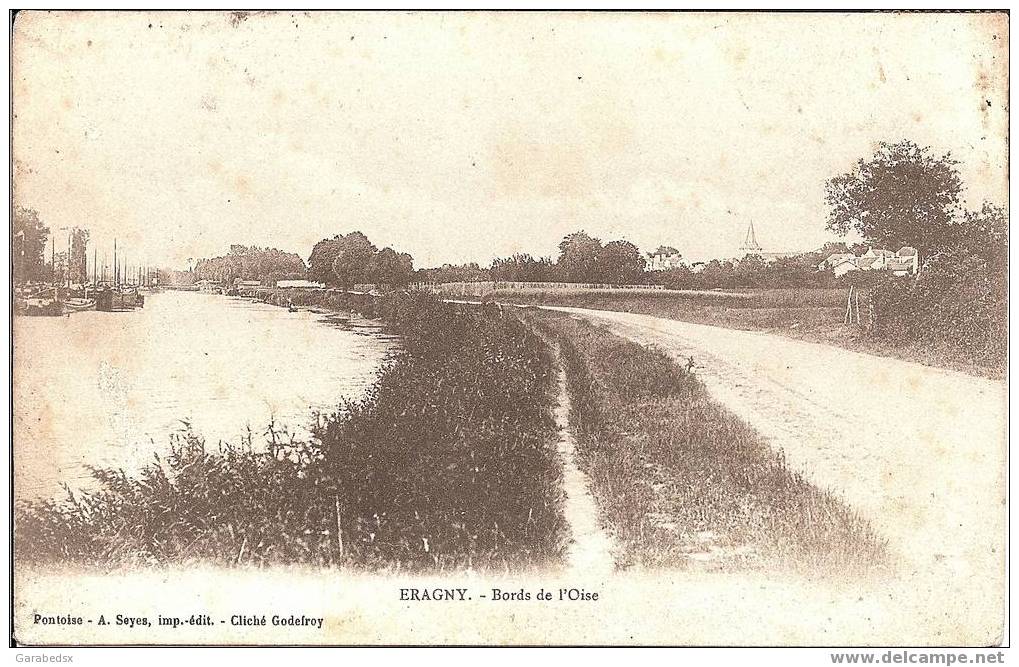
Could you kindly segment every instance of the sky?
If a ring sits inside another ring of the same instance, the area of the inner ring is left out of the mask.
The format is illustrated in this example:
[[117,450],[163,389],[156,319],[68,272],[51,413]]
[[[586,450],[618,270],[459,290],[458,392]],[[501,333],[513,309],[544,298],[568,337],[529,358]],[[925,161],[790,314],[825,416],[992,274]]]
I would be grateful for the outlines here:
[[993,14],[396,13],[32,13],[17,16],[13,50],[14,203],[34,209],[52,230],[86,226],[100,255],[111,253],[114,236],[131,263],[181,267],[191,259],[224,254],[233,243],[276,247],[308,257],[316,240],[360,229],[376,244],[412,253],[417,267],[493,259],[517,252],[554,256],[562,236],[579,228],[606,241],[622,237],[648,252],[663,244],[677,247],[689,261],[735,256],[750,220],[765,251],[811,250],[836,237],[825,231],[824,182],[873,154],[878,142],[910,139],[959,160],[968,204],[1007,203],[1007,19]]

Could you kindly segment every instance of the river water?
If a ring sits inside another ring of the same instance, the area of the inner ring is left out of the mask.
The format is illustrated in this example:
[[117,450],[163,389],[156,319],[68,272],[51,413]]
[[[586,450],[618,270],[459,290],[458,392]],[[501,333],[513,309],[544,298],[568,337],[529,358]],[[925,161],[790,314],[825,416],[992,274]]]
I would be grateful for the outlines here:
[[334,412],[343,399],[360,400],[398,343],[370,320],[322,315],[308,311],[292,313],[282,308],[236,298],[189,292],[165,292],[146,296],[145,307],[129,312],[107,313],[91,311],[60,318],[15,317],[14,420],[15,481],[17,498],[59,495],[61,482],[77,489],[92,484],[86,466],[123,468],[133,472],[168,450],[172,433],[182,431],[185,421],[214,448],[219,441],[240,442],[250,428],[255,443],[265,445],[268,426],[305,436],[316,412]]

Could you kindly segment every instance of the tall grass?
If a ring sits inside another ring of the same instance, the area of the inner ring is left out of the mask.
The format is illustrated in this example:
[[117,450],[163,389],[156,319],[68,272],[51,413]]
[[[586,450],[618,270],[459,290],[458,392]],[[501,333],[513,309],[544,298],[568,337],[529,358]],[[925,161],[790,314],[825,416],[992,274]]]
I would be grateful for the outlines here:
[[626,564],[648,567],[677,566],[723,569],[776,566],[816,571],[866,568],[884,559],[885,546],[864,520],[828,493],[820,491],[787,467],[782,456],[773,452],[752,429],[714,402],[696,377],[660,351],[623,340],[599,326],[548,313],[534,318],[557,337],[566,364],[579,462],[593,483],[592,491],[623,550]]
[[397,294],[381,299],[375,306],[389,327],[402,336],[402,352],[382,373],[365,398],[326,418],[308,442],[277,442],[266,452],[247,443],[210,450],[194,433],[177,439],[170,455],[131,477],[118,470],[95,470],[100,489],[72,494],[65,500],[20,503],[16,509],[16,556],[24,560],[73,562],[94,565],[203,561],[224,564],[298,563],[396,569],[495,568],[549,564],[560,557],[565,532],[561,511],[561,472],[555,452],[555,425],[550,416],[552,361],[545,347],[517,320],[461,310],[421,294]]

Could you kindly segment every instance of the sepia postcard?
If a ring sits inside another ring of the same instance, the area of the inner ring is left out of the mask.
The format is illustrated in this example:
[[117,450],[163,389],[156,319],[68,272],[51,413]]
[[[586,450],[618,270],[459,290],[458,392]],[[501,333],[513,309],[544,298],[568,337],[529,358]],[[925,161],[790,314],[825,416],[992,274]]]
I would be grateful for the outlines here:
[[28,11],[11,12],[12,646],[668,646],[845,647],[831,661],[856,662],[865,647],[999,647],[1006,642],[1009,12]]

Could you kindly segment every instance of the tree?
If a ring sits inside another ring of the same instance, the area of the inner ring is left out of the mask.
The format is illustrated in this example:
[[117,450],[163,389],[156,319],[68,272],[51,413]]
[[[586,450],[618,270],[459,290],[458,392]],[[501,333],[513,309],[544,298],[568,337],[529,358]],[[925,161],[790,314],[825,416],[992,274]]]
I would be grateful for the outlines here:
[[337,235],[330,239],[324,239],[315,244],[308,261],[308,276],[310,280],[330,284],[335,282],[335,275],[333,271],[333,263],[341,248],[343,235]]
[[953,220],[959,211],[962,186],[955,162],[949,154],[935,157],[929,148],[922,148],[908,140],[893,144],[883,142],[871,160],[861,160],[851,172],[829,179],[826,183],[826,200],[831,208],[826,228],[843,236],[852,231],[859,233],[868,243],[889,249],[910,246],[917,248],[923,256],[948,243]]
[[398,287],[406,286],[413,274],[413,259],[408,253],[398,253],[390,247],[385,247],[371,258],[366,268],[365,277],[368,282]]
[[90,235],[88,230],[78,228],[74,228],[71,233],[70,252],[69,279],[71,283],[78,284],[83,284],[88,281],[87,268],[87,247]]
[[559,244],[560,253],[556,266],[560,279],[567,282],[597,282],[596,265],[598,255],[602,248],[601,240],[591,237],[582,230],[567,235]]
[[458,265],[445,264],[437,268],[421,269],[415,272],[414,279],[419,282],[432,283],[479,282],[490,280],[490,271],[479,266],[476,262]]
[[344,289],[351,289],[357,282],[364,282],[368,265],[378,250],[363,233],[356,231],[339,238],[338,251],[333,260],[332,268],[335,279]]
[[36,211],[21,207],[16,207],[13,218],[12,242],[12,250],[14,270],[14,281],[20,283],[31,281],[42,281],[47,278],[45,256],[45,248],[49,230],[40,220]]
[[956,226],[954,236],[955,245],[962,252],[980,257],[992,271],[1007,272],[1008,236],[1008,224],[1007,213],[1004,208],[985,201],[980,211],[967,211],[961,223]]
[[680,254],[676,248],[669,246],[659,246],[654,252],[649,254],[652,257],[660,255],[669,256]]
[[596,274],[599,282],[614,284],[631,284],[644,282],[645,276],[645,268],[646,264],[638,248],[628,241],[618,240],[607,243],[598,254],[596,260]]
[[199,260],[194,269],[196,279],[222,281],[230,284],[237,279],[248,280],[256,280],[268,285],[274,285],[276,280],[302,278],[306,273],[305,263],[298,254],[284,252],[274,248],[268,249],[255,246],[250,247],[236,244],[231,246],[228,255]]
[[734,268],[734,275],[736,284],[740,286],[753,287],[760,285],[763,279],[767,266],[761,257],[755,254],[751,254],[744,257],[738,262]]
[[727,261],[721,261],[717,259],[712,259],[704,268],[700,274],[702,283],[705,287],[712,288],[732,288],[735,284],[735,278],[733,265]]
[[545,257],[537,259],[530,255],[517,253],[507,258],[498,258],[493,260],[490,271],[492,279],[496,281],[517,282],[539,282],[551,280],[553,266],[550,258]]
[[699,286],[699,282],[700,276],[692,271],[690,267],[684,263],[682,263],[675,267],[663,270],[651,272],[648,277],[657,284],[660,284],[669,289],[690,289]]

